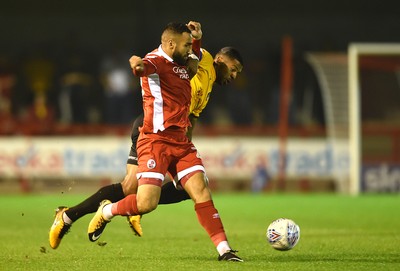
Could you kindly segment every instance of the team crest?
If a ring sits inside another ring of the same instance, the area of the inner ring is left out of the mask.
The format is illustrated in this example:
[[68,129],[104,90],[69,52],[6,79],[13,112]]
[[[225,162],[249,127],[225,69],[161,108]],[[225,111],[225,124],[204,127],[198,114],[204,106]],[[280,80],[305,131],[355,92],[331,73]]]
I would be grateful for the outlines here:
[[152,169],[156,167],[156,163],[155,160],[151,159],[150,158],[147,162],[147,167],[150,169]]

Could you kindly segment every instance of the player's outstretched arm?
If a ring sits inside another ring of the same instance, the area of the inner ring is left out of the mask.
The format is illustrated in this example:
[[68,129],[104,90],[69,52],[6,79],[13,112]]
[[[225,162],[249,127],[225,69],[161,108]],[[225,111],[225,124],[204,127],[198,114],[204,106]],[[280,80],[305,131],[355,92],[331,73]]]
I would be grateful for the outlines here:
[[141,57],[133,55],[129,60],[130,65],[134,74],[137,76],[141,76],[143,73],[145,69],[144,63]]

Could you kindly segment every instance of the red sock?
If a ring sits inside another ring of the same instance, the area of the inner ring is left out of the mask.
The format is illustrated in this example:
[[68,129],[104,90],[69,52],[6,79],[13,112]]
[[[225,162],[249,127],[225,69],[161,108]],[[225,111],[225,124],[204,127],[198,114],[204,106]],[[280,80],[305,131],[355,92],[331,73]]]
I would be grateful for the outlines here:
[[215,208],[212,200],[206,202],[195,204],[195,210],[197,214],[198,219],[200,223],[207,232],[215,246],[217,247],[218,244],[223,241],[227,241],[227,239],[222,222],[219,216],[218,212]]
[[132,194],[127,196],[123,199],[112,205],[112,207],[111,211],[113,215],[129,216],[130,215],[139,215],[138,208],[137,210],[137,205],[136,194]]

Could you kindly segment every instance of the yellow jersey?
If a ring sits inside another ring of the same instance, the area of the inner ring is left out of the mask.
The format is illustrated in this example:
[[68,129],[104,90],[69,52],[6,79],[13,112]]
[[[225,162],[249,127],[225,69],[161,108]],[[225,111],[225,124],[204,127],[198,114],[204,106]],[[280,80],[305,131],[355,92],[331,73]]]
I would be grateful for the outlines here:
[[215,69],[213,64],[214,60],[212,56],[209,52],[204,49],[201,49],[202,56],[199,62],[198,66],[198,70],[195,76],[191,79],[190,83],[192,91],[191,103],[190,110],[190,114],[192,114],[197,118],[206,106],[209,100],[210,94],[212,90],[213,85],[216,79],[216,74]]

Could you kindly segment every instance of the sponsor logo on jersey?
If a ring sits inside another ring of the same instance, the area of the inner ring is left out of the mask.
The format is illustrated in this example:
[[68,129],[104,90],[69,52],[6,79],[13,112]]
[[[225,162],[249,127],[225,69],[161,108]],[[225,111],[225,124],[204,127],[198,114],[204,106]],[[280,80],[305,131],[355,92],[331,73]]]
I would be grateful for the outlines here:
[[182,67],[174,66],[173,68],[173,72],[177,74],[178,74],[181,79],[189,79],[189,74],[188,74],[186,69]]

